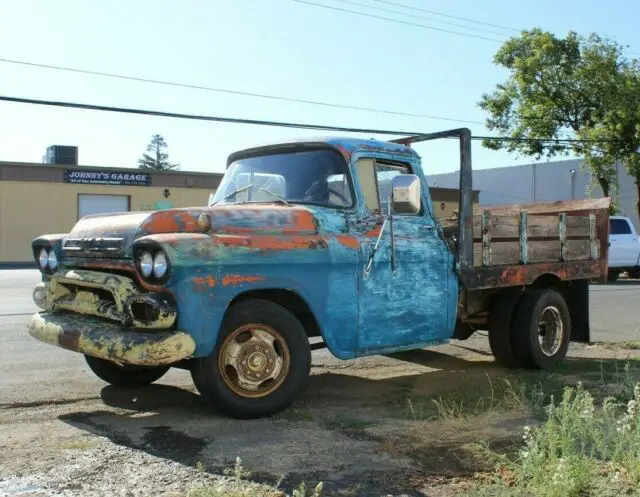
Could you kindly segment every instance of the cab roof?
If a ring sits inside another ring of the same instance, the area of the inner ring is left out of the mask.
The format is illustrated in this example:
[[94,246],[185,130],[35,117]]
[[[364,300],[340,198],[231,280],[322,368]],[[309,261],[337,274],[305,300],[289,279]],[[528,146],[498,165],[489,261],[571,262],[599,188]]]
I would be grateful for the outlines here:
[[371,139],[364,139],[340,137],[313,137],[311,138],[304,138],[276,141],[237,151],[229,155],[227,165],[240,158],[259,154],[280,149],[284,150],[301,147],[309,147],[326,146],[334,148],[348,159],[352,153],[358,150],[367,150],[392,153],[415,157],[419,155],[411,148],[404,145],[387,141]]

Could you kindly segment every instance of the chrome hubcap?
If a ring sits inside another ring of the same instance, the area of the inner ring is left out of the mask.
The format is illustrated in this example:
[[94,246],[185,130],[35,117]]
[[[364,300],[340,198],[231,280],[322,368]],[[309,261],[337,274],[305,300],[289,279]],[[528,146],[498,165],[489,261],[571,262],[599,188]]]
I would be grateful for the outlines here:
[[562,320],[561,314],[558,308],[554,306],[546,306],[543,310],[540,316],[538,327],[538,338],[541,351],[548,357],[554,356],[560,350],[564,336],[564,324]]
[[281,385],[288,373],[290,365],[290,353],[285,340],[274,328],[260,324],[250,324],[236,329],[224,342],[220,351],[219,367],[222,378],[226,385],[237,394],[244,397],[261,397],[269,394]]

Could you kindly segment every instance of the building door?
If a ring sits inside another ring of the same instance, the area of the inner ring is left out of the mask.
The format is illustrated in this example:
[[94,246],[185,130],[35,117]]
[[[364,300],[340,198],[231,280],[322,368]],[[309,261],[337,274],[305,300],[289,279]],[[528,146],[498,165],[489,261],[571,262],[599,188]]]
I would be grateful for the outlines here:
[[79,194],[78,199],[78,217],[79,219],[85,216],[95,214],[105,214],[129,211],[129,196],[125,195],[110,195],[88,194]]

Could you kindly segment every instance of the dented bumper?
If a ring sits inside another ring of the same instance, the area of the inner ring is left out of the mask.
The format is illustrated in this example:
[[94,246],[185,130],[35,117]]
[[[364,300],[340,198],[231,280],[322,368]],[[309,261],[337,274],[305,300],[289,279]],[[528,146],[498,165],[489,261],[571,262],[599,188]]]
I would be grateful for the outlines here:
[[133,329],[127,329],[118,324],[106,322],[105,320],[74,314],[52,314],[44,312],[32,315],[28,325],[29,334],[40,341],[66,349],[96,357],[126,364],[145,365],[166,365],[177,362],[192,355],[195,350],[195,342],[189,334],[178,331],[160,331],[146,332]]
[[177,319],[177,310],[169,295],[165,293],[141,293],[131,278],[121,275],[96,271],[74,269],[54,274],[47,283],[41,283],[43,294],[43,310],[53,312],[68,311],[82,315],[94,316],[118,322],[121,326],[142,329],[164,330],[172,328]]

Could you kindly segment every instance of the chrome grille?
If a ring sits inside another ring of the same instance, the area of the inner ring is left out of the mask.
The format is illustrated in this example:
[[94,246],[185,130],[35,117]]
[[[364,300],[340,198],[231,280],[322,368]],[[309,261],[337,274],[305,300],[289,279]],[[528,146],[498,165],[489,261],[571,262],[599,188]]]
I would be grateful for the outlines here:
[[63,242],[62,249],[66,257],[106,257],[110,258],[122,256],[124,249],[124,238],[106,237],[104,238],[68,238]]

